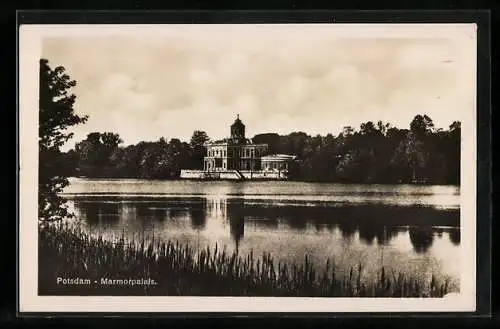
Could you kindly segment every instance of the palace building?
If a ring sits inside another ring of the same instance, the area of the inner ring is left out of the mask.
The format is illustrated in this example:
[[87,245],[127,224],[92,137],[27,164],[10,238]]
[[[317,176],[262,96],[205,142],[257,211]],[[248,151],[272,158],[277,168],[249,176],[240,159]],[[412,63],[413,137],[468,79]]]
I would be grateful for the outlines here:
[[203,170],[181,170],[181,178],[202,179],[235,179],[239,180],[250,179],[287,179],[290,169],[296,162],[296,157],[292,155],[278,154],[269,154],[269,149],[267,144],[257,144],[245,137],[245,127],[238,114],[234,122],[230,127],[230,137],[222,140],[205,143],[206,153],[204,159]]
[[230,128],[230,137],[221,141],[206,144],[207,152],[204,161],[204,171],[244,170],[257,171],[261,170],[261,157],[267,154],[268,148],[268,144],[254,144],[251,140],[246,138],[245,133],[245,126],[240,119],[239,114]]

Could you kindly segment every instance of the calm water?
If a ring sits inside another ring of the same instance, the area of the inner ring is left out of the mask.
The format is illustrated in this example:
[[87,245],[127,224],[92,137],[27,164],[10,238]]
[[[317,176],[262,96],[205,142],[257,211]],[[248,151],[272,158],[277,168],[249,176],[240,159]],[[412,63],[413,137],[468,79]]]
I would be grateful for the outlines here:
[[328,257],[333,258],[339,267],[346,269],[361,262],[367,270],[366,276],[372,275],[382,266],[396,270],[427,275],[432,271],[458,278],[460,271],[460,220],[459,215],[460,189],[454,186],[354,185],[288,182],[224,182],[113,180],[71,179],[71,184],[66,188],[65,193],[84,228],[92,232],[112,236],[125,235],[137,238],[143,236],[175,240],[201,248],[217,244],[244,254],[252,250],[256,254],[267,252],[282,260],[302,262],[306,253],[322,266]]

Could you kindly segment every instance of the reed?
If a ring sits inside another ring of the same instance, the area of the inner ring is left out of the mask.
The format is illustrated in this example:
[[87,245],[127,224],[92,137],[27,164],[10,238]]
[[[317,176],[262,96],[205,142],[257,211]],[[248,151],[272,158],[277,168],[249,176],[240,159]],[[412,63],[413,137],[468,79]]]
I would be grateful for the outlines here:
[[[441,297],[450,292],[450,283],[448,279],[439,279],[434,275],[428,280],[401,273],[389,272],[382,266],[376,279],[369,280],[363,277],[363,264],[348,269],[347,275],[341,275],[333,260],[327,260],[324,266],[316,266],[306,254],[302,263],[287,263],[276,261],[269,252],[256,257],[252,252],[245,256],[227,252],[226,248],[217,245],[213,248],[207,247],[198,251],[189,245],[170,241],[152,240],[128,241],[122,236],[114,240],[105,239],[101,236],[92,236],[78,228],[61,225],[52,225],[39,228],[39,295],[145,295],[196,296],[266,296],[299,297]],[[100,283],[101,278],[118,279],[152,279],[157,283],[153,285],[136,285],[132,286],[95,284],[66,286],[56,283],[56,277],[67,278],[87,278]]]

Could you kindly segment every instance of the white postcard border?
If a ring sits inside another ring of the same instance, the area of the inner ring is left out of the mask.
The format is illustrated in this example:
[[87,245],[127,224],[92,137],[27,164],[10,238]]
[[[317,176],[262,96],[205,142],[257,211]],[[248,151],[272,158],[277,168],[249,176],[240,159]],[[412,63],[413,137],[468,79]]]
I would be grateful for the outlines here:
[[[38,271],[37,234],[38,112],[38,68],[42,47],[42,39],[49,36],[71,36],[117,34],[132,35],[172,33],[165,25],[21,25],[19,32],[19,144],[20,151],[19,244],[19,312],[25,312],[418,312],[448,312],[475,311],[476,305],[476,121],[476,104],[471,104],[471,111],[462,117],[461,192],[461,287],[459,296],[439,299],[405,298],[289,298],[235,297],[142,297],[126,296],[122,297],[86,296],[37,296]],[[337,33],[351,37],[371,37],[376,35],[387,37],[419,37],[424,36],[443,37],[456,36],[471,39],[470,57],[472,66],[466,71],[476,77],[476,24],[370,24],[369,28],[364,24],[320,24],[322,33]],[[279,24],[282,29],[312,27],[316,24]],[[476,95],[476,81],[473,77],[470,85]],[[204,25],[205,32],[220,25],[212,25],[209,29]],[[179,24],[175,28],[187,27]]]

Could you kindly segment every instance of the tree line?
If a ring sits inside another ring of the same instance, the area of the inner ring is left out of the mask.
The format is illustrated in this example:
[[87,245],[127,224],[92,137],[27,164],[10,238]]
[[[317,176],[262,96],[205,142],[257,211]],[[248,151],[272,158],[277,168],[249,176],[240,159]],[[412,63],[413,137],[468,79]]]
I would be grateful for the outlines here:
[[73,174],[87,177],[104,178],[131,178],[154,179],[174,179],[179,178],[181,169],[203,169],[204,143],[209,140],[205,132],[201,131],[195,131],[189,144],[174,137],[168,141],[163,137],[154,142],[140,142],[134,145],[122,146],[123,142],[118,134],[109,132],[102,133],[94,132],[87,135],[86,139],[76,144],[75,148],[66,153],[67,161],[72,163],[70,167],[75,168]]
[[410,123],[409,129],[399,129],[381,121],[376,123],[369,121],[361,124],[359,128],[347,126],[336,136],[331,134],[311,136],[303,132],[296,132],[283,136],[276,134],[263,134],[255,136],[253,140],[258,143],[269,143],[271,152],[297,155],[300,160],[300,169],[297,177],[304,180],[315,181],[366,183],[400,183],[423,182],[438,184],[460,184],[460,147],[461,125],[460,121],[454,121],[447,130],[436,129],[431,118],[426,115],[416,115]]
[[[292,177],[297,180],[328,182],[363,183],[400,183],[423,182],[438,184],[458,184],[460,180],[460,122],[454,121],[447,130],[435,129],[432,119],[425,115],[416,115],[409,125],[409,129],[399,129],[381,121],[374,123],[370,121],[361,124],[359,128],[347,126],[336,136],[331,134],[311,136],[304,132],[293,132],[287,135],[280,135],[275,133],[257,134],[251,139],[256,143],[267,143],[269,147],[268,153],[273,154],[279,153],[297,155],[299,162],[298,170]],[[205,152],[204,143],[211,139],[204,131],[194,131],[190,141],[184,142],[174,138],[168,141],[163,137],[154,142],[141,142],[135,145],[123,146],[123,142],[118,134],[109,132],[101,133],[95,132],[88,134],[86,139],[76,144],[66,155],[76,169],[74,174],[89,177],[133,178],[154,179],[175,179],[179,177],[181,169],[202,169]]]

